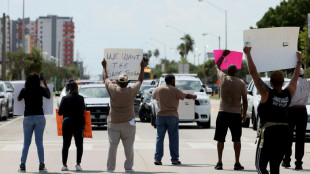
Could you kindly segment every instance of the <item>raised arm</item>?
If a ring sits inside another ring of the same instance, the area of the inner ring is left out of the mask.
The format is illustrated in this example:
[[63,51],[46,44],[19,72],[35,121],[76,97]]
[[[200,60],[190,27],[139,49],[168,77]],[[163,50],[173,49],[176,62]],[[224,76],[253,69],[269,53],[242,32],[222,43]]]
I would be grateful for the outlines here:
[[102,76],[103,78],[104,83],[106,80],[108,80],[108,75],[106,69],[107,64],[105,60],[105,58],[102,62],[103,72]]
[[248,65],[249,71],[251,75],[255,85],[261,96],[261,102],[264,103],[266,102],[268,98],[269,92],[268,86],[263,82],[258,73],[255,65],[252,59],[251,54],[251,47],[244,46],[243,50],[246,56],[248,61]]
[[143,59],[142,60],[140,64],[140,68],[141,67],[139,76],[138,80],[142,83],[144,78],[144,71],[145,63]]
[[217,60],[216,66],[219,70],[220,68],[220,67],[224,59],[230,52],[229,50],[224,50],[224,51],[222,55],[218,61]]
[[287,87],[290,92],[291,96],[293,97],[296,90],[296,86],[298,78],[300,71],[302,57],[301,52],[297,51],[296,53],[297,57],[297,62],[295,70],[292,78],[288,86],[289,87]]
[[194,101],[197,97],[197,95],[190,94],[186,94],[186,97],[184,98],[189,99],[194,99]]
[[46,79],[44,77],[43,81],[44,87],[47,94],[47,97],[45,98],[50,99],[51,95],[51,93],[47,85]]

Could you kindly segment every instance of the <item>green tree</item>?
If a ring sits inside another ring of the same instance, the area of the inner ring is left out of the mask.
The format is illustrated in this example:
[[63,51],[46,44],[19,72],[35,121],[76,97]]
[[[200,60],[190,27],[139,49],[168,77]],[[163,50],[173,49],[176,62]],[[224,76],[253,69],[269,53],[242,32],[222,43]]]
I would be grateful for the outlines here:
[[184,56],[189,54],[188,53],[193,51],[193,49],[195,42],[189,34],[184,35],[181,39],[184,42],[182,43],[181,44],[177,46],[177,50],[178,50],[180,55],[182,56],[180,57],[186,57]]

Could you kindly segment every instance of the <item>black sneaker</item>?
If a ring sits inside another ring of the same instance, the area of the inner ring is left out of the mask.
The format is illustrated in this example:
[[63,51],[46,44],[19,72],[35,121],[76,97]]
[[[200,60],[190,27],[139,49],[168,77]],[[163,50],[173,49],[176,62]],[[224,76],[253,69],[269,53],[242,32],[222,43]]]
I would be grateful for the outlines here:
[[223,164],[220,162],[218,162],[215,167],[216,170],[222,170],[223,168]]
[[42,173],[46,173],[47,171],[46,167],[45,169],[45,165],[46,164],[43,163],[39,164],[39,172]]
[[18,171],[18,172],[23,173],[27,172],[26,171],[26,167],[25,164],[20,164]]
[[172,165],[181,165],[181,162],[179,161],[174,161],[176,162],[172,162]]
[[234,170],[244,170],[244,167],[239,163],[235,163],[234,168]]
[[288,163],[283,161],[282,162],[281,166],[287,168],[291,167],[292,166]]
[[295,168],[295,170],[303,170],[303,169],[302,165],[296,165]]
[[160,161],[155,161],[154,164],[157,165],[162,165],[162,162]]

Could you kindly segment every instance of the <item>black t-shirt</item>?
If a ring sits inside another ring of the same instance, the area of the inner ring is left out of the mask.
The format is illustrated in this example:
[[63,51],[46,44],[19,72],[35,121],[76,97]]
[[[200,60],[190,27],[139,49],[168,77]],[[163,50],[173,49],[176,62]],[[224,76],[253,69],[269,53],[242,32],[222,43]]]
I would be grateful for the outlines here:
[[269,93],[268,100],[264,103],[260,103],[258,107],[258,114],[260,118],[260,122],[262,126],[264,124],[267,122],[287,123],[288,123],[288,108],[291,101],[291,95],[288,89],[287,88],[280,92],[280,93],[275,89],[269,89]]
[[76,93],[70,93],[62,98],[59,108],[58,114],[63,116],[64,120],[67,116],[75,121],[80,121],[85,122],[84,115],[85,106],[84,97]]
[[45,88],[44,88],[40,86],[39,88],[35,89],[29,89],[23,88],[20,93],[18,97],[18,99],[24,99],[25,103],[25,107],[24,116],[39,115],[44,115],[43,108],[42,109],[43,103],[43,97],[48,98],[49,95],[48,94]]

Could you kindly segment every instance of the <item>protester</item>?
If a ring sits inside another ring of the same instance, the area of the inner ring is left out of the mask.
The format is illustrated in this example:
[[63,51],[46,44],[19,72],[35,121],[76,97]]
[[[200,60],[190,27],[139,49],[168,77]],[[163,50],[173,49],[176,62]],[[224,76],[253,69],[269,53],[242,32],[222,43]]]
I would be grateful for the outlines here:
[[156,165],[162,165],[161,161],[163,156],[163,144],[165,135],[168,130],[169,138],[169,146],[171,158],[172,165],[181,165],[181,162],[179,160],[179,138],[178,125],[179,121],[178,114],[177,110],[179,105],[179,100],[184,100],[185,98],[190,99],[196,99],[197,97],[196,95],[188,94],[184,93],[179,89],[175,87],[175,76],[171,74],[167,74],[165,78],[166,85],[163,85],[155,89],[152,94],[152,98],[158,101],[158,111],[156,119],[157,136],[156,141],[156,149],[154,157],[155,162],[153,163]]
[[[229,128],[232,135],[232,140],[234,143],[235,159],[234,170],[243,170],[244,168],[240,163],[239,159],[240,155],[241,147],[241,140],[240,140],[242,133],[242,122],[246,122],[247,98],[247,89],[244,81],[236,77],[237,73],[237,68],[233,64],[228,67],[228,75],[219,69],[224,59],[230,52],[229,50],[225,50],[215,66],[216,67],[220,88],[220,106],[216,122],[216,128],[215,133],[214,140],[218,141],[217,145],[218,155],[218,161],[215,167],[216,170],[223,170],[222,156],[224,148],[225,138],[226,137],[228,128]],[[241,116],[241,99],[242,97],[243,108],[242,119]]]
[[63,115],[63,123],[62,128],[63,138],[62,159],[63,165],[60,171],[68,171],[69,169],[67,165],[68,153],[70,145],[71,145],[72,135],[74,135],[75,143],[77,150],[76,171],[82,171],[81,165],[80,165],[82,157],[83,151],[83,141],[84,135],[83,137],[85,122],[84,113],[85,107],[84,98],[78,94],[78,87],[77,83],[73,80],[69,80],[66,86],[66,90],[70,93],[62,98],[59,108],[58,115]]
[[305,79],[303,79],[304,74],[304,70],[302,67],[300,70],[299,77],[297,82],[296,91],[294,95],[291,100],[291,102],[289,106],[288,118],[289,128],[289,140],[288,147],[285,154],[282,164],[282,166],[287,168],[290,167],[290,163],[291,159],[292,151],[293,134],[294,130],[296,130],[296,134],[295,135],[296,139],[295,144],[295,158],[296,160],[295,165],[295,169],[298,170],[302,170],[302,163],[303,165],[302,159],[304,155],[305,134],[307,125],[308,116],[306,106],[308,102],[308,98],[310,91],[310,82]]
[[21,162],[19,169],[19,172],[26,172],[26,162],[30,145],[31,143],[33,132],[35,133],[35,140],[37,148],[37,151],[39,159],[39,172],[47,172],[44,162],[44,156],[43,137],[46,121],[44,116],[43,107],[43,97],[50,99],[51,95],[45,79],[43,78],[42,80],[44,87],[40,86],[41,81],[39,75],[36,73],[30,73],[27,78],[25,82],[25,87],[21,91],[18,97],[18,101],[24,99],[25,105],[23,125],[24,138],[24,142],[22,151]]
[[280,164],[283,158],[287,146],[288,140],[289,131],[288,122],[288,108],[291,101],[291,96],[294,96],[297,81],[300,70],[301,60],[301,53],[297,51],[297,63],[293,77],[290,82],[288,86],[283,91],[282,87],[284,80],[284,73],[281,71],[272,71],[270,78],[270,83],[273,89],[269,88],[262,80],[257,72],[256,67],[252,59],[251,54],[251,47],[247,47],[245,46],[243,50],[247,57],[249,70],[252,77],[255,85],[257,89],[261,96],[261,101],[258,107],[258,114],[260,118],[260,123],[261,125],[259,138],[256,155],[256,166],[258,174],[268,174],[267,168],[267,164],[269,163],[270,169],[270,173],[275,174],[279,174],[279,170]]
[[125,172],[134,172],[133,168],[134,160],[134,144],[136,128],[135,122],[134,103],[134,99],[138,92],[140,88],[143,81],[144,73],[145,62],[142,60],[140,64],[141,69],[137,82],[128,88],[128,74],[120,74],[116,85],[111,82],[108,77],[107,70],[107,64],[105,60],[102,61],[103,71],[103,79],[105,83],[106,88],[110,96],[110,102],[111,106],[108,119],[109,150],[107,164],[107,168],[108,172],[114,172],[116,164],[116,155],[118,144],[121,139],[124,147],[126,159],[124,164]]

